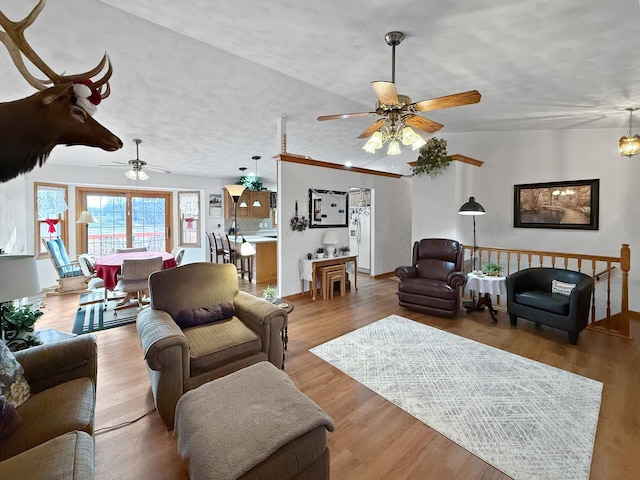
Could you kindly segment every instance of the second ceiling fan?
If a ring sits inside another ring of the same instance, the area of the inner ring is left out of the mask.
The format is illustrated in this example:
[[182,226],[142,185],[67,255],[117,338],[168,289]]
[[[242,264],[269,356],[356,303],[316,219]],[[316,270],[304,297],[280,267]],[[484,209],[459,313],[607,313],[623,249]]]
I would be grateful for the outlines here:
[[367,138],[372,137],[363,148],[372,153],[389,139],[391,142],[388,154],[400,154],[399,142],[408,145],[413,145],[414,150],[424,144],[423,140],[408,127],[412,127],[430,133],[434,133],[442,128],[442,124],[416,114],[416,112],[423,112],[478,103],[482,97],[477,90],[473,90],[416,102],[412,102],[410,97],[397,93],[395,82],[395,47],[401,43],[404,38],[404,33],[397,31],[392,31],[385,35],[385,40],[392,48],[392,81],[374,81],[370,83],[378,99],[375,111],[320,116],[316,119],[320,121],[378,115],[382,117],[372,124],[360,134],[358,138]]

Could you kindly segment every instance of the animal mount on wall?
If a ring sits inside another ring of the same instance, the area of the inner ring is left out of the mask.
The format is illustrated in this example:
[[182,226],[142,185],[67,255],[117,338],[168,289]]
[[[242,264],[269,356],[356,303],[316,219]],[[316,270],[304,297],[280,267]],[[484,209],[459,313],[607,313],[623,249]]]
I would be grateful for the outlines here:
[[[116,151],[123,146],[123,141],[91,117],[102,99],[107,98],[110,92],[108,81],[112,74],[112,67],[106,53],[95,68],[83,73],[71,75],[59,75],[46,65],[25,40],[24,30],[33,23],[45,5],[45,0],[40,1],[23,21],[13,22],[0,12],[0,40],[6,47],[16,67],[27,82],[40,91],[28,97],[0,104],[0,184],[32,170],[38,164],[42,167],[55,145],[81,145],[100,148],[107,151]],[[33,76],[26,68],[23,56],[48,78],[41,80]],[[102,77],[94,82],[91,78],[103,71],[106,66],[107,70]]]

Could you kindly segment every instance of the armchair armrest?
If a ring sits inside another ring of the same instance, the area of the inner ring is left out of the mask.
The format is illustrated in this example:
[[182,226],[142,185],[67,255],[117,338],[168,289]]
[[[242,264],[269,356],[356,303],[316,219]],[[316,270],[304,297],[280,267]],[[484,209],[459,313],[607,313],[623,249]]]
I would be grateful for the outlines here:
[[172,365],[166,361],[165,351],[175,347],[181,349],[183,378],[188,378],[189,374],[189,343],[181,329],[175,322],[169,313],[162,310],[156,310],[152,308],[148,308],[143,310],[139,313],[136,321],[136,325],[142,348],[144,353],[144,357],[149,367],[153,370],[160,371],[178,367],[178,365]]
[[47,344],[15,352],[15,357],[24,368],[25,376],[33,393],[39,392],[74,379],[89,377],[93,382],[95,388],[97,373],[97,341],[95,335],[83,335],[51,344]]
[[416,278],[418,275],[418,271],[416,267],[412,266],[400,266],[395,269],[395,275],[402,281],[403,281],[409,278]]
[[262,344],[262,351],[267,353],[269,361],[280,368],[282,367],[283,351],[283,347],[281,333],[288,320],[288,315],[283,309],[277,306],[240,290],[234,298],[235,315],[261,338]]
[[462,286],[466,283],[466,278],[465,274],[459,271],[455,271],[450,273],[447,279],[447,283],[451,288],[456,289]]

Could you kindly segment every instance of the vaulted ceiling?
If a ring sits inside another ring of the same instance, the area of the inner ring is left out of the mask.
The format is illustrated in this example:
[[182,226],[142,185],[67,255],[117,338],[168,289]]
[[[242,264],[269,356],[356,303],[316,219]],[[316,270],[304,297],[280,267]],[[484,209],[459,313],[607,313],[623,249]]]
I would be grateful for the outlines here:
[[[376,117],[317,122],[318,115],[374,110],[376,98],[369,84],[374,80],[391,80],[391,50],[383,36],[392,29],[404,32],[405,40],[396,48],[396,86],[415,101],[475,89],[483,95],[479,104],[429,112],[423,115],[445,125],[435,136],[444,137],[453,132],[591,128],[616,128],[616,138],[628,129],[627,107],[640,106],[640,59],[636,53],[640,37],[640,4],[632,0],[595,1],[501,0],[400,0],[396,1],[366,0],[307,2],[288,0],[218,2],[209,0],[49,0],[40,16],[27,31],[26,38],[45,61],[58,72],[76,73],[94,66],[106,50],[114,66],[110,97],[101,104],[95,117],[123,140],[125,147],[114,154],[84,147],[56,147],[50,157],[50,163],[93,166],[135,158],[134,137],[143,139],[139,157],[151,164],[160,164],[177,174],[224,177],[239,176],[238,167],[256,168],[251,156],[261,155],[257,173],[267,181],[276,179],[272,156],[280,152],[279,121],[286,125],[287,151],[326,161],[409,174],[406,163],[417,158],[408,148],[398,157],[363,152],[358,136]],[[18,74],[4,49],[0,48],[0,101],[14,100],[35,92]],[[13,21],[26,16],[37,0],[0,0],[0,9]],[[450,152],[474,156],[474,152],[457,152],[450,141]]]

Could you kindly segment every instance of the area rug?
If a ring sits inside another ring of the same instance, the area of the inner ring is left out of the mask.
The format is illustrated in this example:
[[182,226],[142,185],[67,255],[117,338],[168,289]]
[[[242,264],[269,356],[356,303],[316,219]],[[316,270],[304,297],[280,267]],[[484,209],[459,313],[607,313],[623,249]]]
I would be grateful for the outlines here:
[[107,305],[107,309],[104,311],[104,304],[100,302],[80,306],[76,314],[72,332],[75,334],[83,334],[130,324],[135,322],[139,310],[136,308],[129,308],[116,311],[114,309],[116,302],[109,301]]
[[479,343],[396,315],[392,315],[314,348],[310,351],[504,473],[517,480],[542,479],[586,480],[589,475],[602,392],[602,383]]

